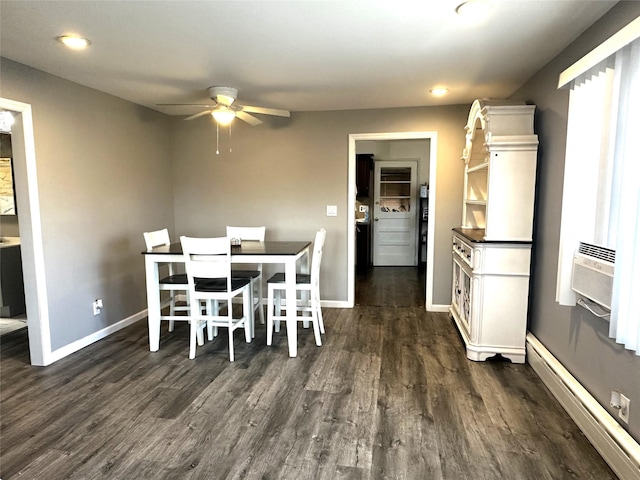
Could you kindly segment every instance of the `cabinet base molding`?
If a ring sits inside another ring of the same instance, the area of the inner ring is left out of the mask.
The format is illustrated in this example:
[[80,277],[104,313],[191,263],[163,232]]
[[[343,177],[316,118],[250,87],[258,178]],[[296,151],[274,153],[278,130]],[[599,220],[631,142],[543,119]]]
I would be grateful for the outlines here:
[[465,323],[459,317],[455,309],[450,307],[449,312],[450,316],[454,321],[465,345],[467,359],[474,361],[484,361],[499,354],[513,363],[524,364],[526,359],[526,350],[525,346],[521,347],[512,347],[485,345],[479,345],[475,344],[470,340]]

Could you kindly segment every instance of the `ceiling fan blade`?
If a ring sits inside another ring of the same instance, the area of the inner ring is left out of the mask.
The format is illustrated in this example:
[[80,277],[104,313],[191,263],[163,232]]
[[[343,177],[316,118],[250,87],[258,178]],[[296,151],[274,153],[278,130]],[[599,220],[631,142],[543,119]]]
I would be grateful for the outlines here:
[[237,117],[253,126],[255,126],[263,123],[262,121],[255,117],[245,112],[241,111],[237,111],[236,113],[235,111],[236,117]]
[[182,106],[197,107],[201,107],[214,108],[215,106],[216,105],[206,104],[185,104],[179,103],[181,104],[175,103],[164,103],[160,104],[154,104],[157,106]]
[[279,116],[284,117],[290,117],[290,112],[285,110],[261,107],[250,106],[246,106],[242,105],[241,110],[246,112],[262,114]]
[[213,111],[211,110],[205,110],[201,112],[200,112],[185,118],[185,121],[194,119],[211,113]]

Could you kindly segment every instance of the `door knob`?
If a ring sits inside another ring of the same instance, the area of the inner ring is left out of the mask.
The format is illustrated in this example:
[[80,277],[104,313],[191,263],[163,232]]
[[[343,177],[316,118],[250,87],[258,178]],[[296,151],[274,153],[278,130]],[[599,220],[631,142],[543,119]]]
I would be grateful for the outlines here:
[[374,220],[375,221],[379,221],[379,218],[376,217]]

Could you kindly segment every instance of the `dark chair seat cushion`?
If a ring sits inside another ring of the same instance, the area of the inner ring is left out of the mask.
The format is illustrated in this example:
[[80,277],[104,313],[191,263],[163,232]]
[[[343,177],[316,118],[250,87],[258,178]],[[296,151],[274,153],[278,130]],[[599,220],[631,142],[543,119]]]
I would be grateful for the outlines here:
[[[305,274],[298,273],[296,276],[296,284],[310,284],[311,276],[310,274]],[[285,284],[285,274],[281,272],[273,275],[268,281],[268,283],[274,283]]]
[[[217,278],[215,279],[199,279],[196,281],[195,290],[203,292],[227,292],[227,278]],[[231,285],[232,290],[236,290],[250,284],[250,278],[232,278]]]
[[252,279],[256,278],[260,276],[260,271],[256,270],[243,270],[237,269],[239,270],[232,269],[232,273],[231,274],[232,278],[247,278]]
[[186,285],[188,282],[186,274],[176,274],[161,279],[159,282],[161,284],[182,284]]

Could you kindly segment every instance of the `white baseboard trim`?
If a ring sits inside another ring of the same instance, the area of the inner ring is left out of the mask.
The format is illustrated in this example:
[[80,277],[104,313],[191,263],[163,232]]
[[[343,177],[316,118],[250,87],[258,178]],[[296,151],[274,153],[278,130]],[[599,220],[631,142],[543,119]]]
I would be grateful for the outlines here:
[[433,312],[448,312],[450,308],[450,305],[444,305],[434,304],[426,311]]
[[344,301],[326,300],[321,300],[321,307],[328,308],[349,308],[349,306],[348,302]]
[[[321,300],[321,307],[324,308],[349,308],[349,306],[348,302],[344,301],[326,300]],[[262,305],[266,307],[267,305],[267,299],[268,298],[264,297],[262,303]]]
[[[321,300],[321,306],[324,308],[353,308],[347,301],[327,300]],[[448,312],[450,305],[432,305],[432,307],[426,311],[435,312]],[[266,306],[267,302],[266,297],[262,303]]]
[[147,317],[147,311],[146,309],[107,327],[91,334],[74,342],[51,352],[47,359],[48,360],[47,365],[59,360],[78,351],[87,346],[112,334],[142,319]]
[[532,334],[527,333],[527,360],[533,369],[619,478],[623,480],[640,480],[640,444],[623,429],[610,414],[596,400]]

